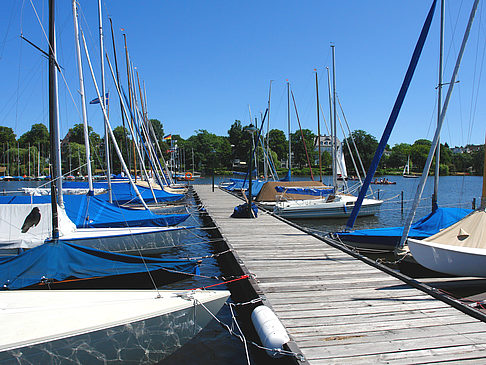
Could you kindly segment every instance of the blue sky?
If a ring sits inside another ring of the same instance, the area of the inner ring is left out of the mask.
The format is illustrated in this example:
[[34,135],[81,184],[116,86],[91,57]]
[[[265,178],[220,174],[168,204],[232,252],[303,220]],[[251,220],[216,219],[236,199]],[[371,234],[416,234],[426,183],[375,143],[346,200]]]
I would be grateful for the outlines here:
[[[396,1],[384,0],[378,1],[219,1],[104,0],[103,4],[106,46],[111,57],[112,53],[108,16],[113,19],[120,67],[124,69],[122,32],[126,33],[130,55],[146,87],[149,117],[162,120],[166,133],[179,134],[186,139],[200,128],[224,136],[236,118],[248,124],[250,106],[253,118],[266,109],[270,79],[272,83],[270,128],[287,129],[286,78],[291,82],[302,126],[317,133],[314,68],[318,70],[322,108],[328,112],[326,68],[331,66],[330,43],[336,45],[336,70],[337,92],[351,129],[364,129],[379,139],[389,116],[431,1],[418,0]],[[30,1],[1,0],[0,8],[0,125],[12,127],[18,136],[26,132],[34,122],[47,123],[47,62],[38,52],[19,37],[21,30],[25,37],[47,50],[46,42]],[[486,97],[484,90],[485,10],[480,5],[443,131],[442,140],[452,146],[485,143]],[[437,12],[423,53],[396,126],[389,141],[390,145],[402,142],[411,143],[420,138],[432,139],[435,121],[439,23]],[[70,1],[57,1],[58,58],[64,73],[59,79],[59,100],[62,135],[75,124],[81,122],[71,6]],[[446,63],[444,82],[450,78],[473,0],[446,1]],[[86,35],[99,83],[99,65],[97,3],[93,1],[81,1],[81,26]],[[102,133],[102,119],[99,106],[90,105],[88,109],[89,121],[97,133]],[[47,0],[32,0],[45,28],[47,28]],[[96,97],[86,64],[84,68],[88,99]],[[121,124],[118,104],[112,104],[111,123],[115,126]],[[106,65],[107,84],[114,103],[115,90]],[[297,129],[297,121],[292,114],[292,130]]]

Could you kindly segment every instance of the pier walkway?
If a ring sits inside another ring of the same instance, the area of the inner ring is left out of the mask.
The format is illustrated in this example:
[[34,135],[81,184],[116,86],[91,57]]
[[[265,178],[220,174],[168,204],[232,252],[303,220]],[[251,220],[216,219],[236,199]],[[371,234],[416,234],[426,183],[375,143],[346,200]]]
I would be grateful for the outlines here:
[[273,309],[310,365],[337,363],[343,364],[376,363],[397,364],[455,362],[462,364],[486,363],[486,323],[472,317],[380,270],[264,212],[260,211],[257,219],[241,219],[229,218],[235,206],[243,203],[239,199],[217,188],[212,193],[210,185],[194,185],[195,190],[208,212],[219,228],[224,238],[237,255],[242,266],[256,277],[257,284],[268,305]]

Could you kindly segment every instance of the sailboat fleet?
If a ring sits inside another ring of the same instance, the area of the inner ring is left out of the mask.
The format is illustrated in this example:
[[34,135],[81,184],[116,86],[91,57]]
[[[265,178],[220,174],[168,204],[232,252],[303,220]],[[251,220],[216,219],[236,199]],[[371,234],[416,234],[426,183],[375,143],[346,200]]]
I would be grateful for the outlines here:
[[[87,184],[64,186],[78,195],[64,195],[63,178],[61,174],[57,90],[57,74],[60,70],[56,57],[55,12],[54,0],[49,0],[48,58],[49,62],[49,112],[51,183],[49,191],[39,189],[23,194],[2,196],[0,202],[0,279],[3,291],[0,291],[0,320],[4,327],[0,336],[0,361],[17,361],[33,363],[61,362],[67,357],[77,363],[86,352],[96,354],[107,361],[145,363],[156,363],[176,350],[197,334],[221,308],[230,295],[227,290],[161,290],[161,286],[199,274],[199,261],[175,257],[167,259],[147,256],[160,254],[169,248],[183,245],[186,233],[193,228],[180,225],[189,217],[188,213],[154,214],[148,204],[163,210],[161,203],[185,200],[186,187],[165,188],[172,180],[169,172],[163,169],[151,140],[146,118],[133,103],[127,113],[118,81],[114,79],[126,119],[131,122],[130,128],[137,152],[145,181],[143,185],[136,184],[124,161],[110,125],[105,100],[100,95],[106,95],[103,62],[104,58],[101,5],[99,0],[99,19],[102,78],[102,90],[98,89],[86,43],[78,28],[77,1],[72,1],[81,106],[83,114],[88,180]],[[93,183],[90,154],[80,39],[83,45],[104,118],[106,147],[110,138],[122,165],[126,179],[119,183],[111,180],[108,149],[105,153],[108,182]],[[150,175],[144,165],[149,159],[152,169]],[[105,194],[95,194],[95,188],[106,190]],[[80,343],[84,349],[78,353]]]

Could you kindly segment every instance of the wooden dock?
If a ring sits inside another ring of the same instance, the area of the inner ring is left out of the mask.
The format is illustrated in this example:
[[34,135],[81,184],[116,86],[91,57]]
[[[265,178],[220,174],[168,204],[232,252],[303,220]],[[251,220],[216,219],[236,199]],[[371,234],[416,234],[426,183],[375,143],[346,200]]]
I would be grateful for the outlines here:
[[235,251],[243,267],[254,275],[261,293],[280,319],[309,364],[347,364],[376,363],[399,364],[455,362],[462,364],[486,363],[486,323],[481,321],[374,267],[262,211],[256,219],[241,219],[229,218],[235,206],[241,204],[241,200],[217,188],[213,193],[210,185],[194,185],[194,189],[230,247]]

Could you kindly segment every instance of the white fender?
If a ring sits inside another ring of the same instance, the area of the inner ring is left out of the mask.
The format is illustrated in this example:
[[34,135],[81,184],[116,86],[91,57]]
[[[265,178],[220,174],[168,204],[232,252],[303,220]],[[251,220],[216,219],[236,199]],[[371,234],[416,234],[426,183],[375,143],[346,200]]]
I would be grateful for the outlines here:
[[252,322],[264,347],[269,348],[266,351],[268,355],[274,358],[277,358],[282,356],[279,350],[283,350],[283,345],[291,340],[290,339],[286,330],[274,312],[268,306],[261,305],[254,309],[251,316]]

